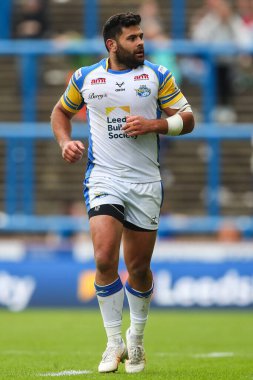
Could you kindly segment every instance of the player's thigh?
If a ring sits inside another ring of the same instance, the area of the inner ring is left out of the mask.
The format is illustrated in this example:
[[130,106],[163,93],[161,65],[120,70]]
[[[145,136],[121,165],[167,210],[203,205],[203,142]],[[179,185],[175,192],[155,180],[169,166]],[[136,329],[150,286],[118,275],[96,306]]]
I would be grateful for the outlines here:
[[118,261],[121,240],[123,228],[123,224],[115,218],[109,215],[98,215],[92,217],[89,221],[90,225],[90,229],[94,250],[95,259],[101,261],[111,261],[112,264]]
[[85,181],[84,194],[87,209],[89,217],[91,237],[93,242],[95,258],[97,260],[106,260],[110,259],[114,262],[119,254],[120,241],[122,234],[124,215],[124,208],[120,193],[117,188],[112,182],[105,178],[89,178],[89,180]]
[[149,268],[153,252],[157,234],[157,230],[143,231],[136,231],[128,228],[124,228],[123,233],[123,249],[125,262],[128,269],[132,270],[133,268],[137,268],[145,270]]

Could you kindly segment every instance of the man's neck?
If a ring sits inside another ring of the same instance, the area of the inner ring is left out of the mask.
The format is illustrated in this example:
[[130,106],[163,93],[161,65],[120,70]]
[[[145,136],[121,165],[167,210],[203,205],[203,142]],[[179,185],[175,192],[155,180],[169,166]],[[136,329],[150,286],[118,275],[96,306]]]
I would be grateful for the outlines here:
[[111,58],[109,58],[108,61],[108,67],[110,70],[117,71],[121,71],[130,70],[131,68],[123,64],[122,64]]

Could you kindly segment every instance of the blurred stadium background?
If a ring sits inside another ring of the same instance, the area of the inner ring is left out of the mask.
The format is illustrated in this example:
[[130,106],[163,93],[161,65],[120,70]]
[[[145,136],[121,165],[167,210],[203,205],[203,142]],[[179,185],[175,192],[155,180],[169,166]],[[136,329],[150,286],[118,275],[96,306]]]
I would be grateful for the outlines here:
[[[55,307],[91,306],[96,304],[93,287],[94,267],[85,209],[82,197],[82,183],[86,160],[71,166],[62,160],[60,151],[53,138],[49,122],[52,108],[64,90],[71,72],[81,66],[95,62],[106,53],[100,35],[102,25],[111,14],[126,11],[138,11],[141,2],[137,0],[122,2],[111,0],[1,0],[0,5],[0,153],[1,157],[0,166],[0,306],[17,312],[30,306]],[[180,86],[193,108],[197,121],[195,131],[189,136],[170,139],[161,138],[161,168],[165,191],[165,198],[153,264],[156,286],[153,304],[159,307],[253,307],[253,139],[253,69],[252,64],[253,46],[239,46],[232,43],[215,45],[194,43],[190,37],[190,21],[204,2],[199,0],[157,0],[160,18],[166,37],[162,44],[151,39],[146,42],[147,56],[154,57],[159,52],[172,57]],[[234,74],[233,78],[234,96],[224,114],[218,107],[216,64],[221,55],[233,60]],[[75,119],[73,134],[88,142],[85,113]],[[120,262],[121,276],[125,277],[124,264]]]

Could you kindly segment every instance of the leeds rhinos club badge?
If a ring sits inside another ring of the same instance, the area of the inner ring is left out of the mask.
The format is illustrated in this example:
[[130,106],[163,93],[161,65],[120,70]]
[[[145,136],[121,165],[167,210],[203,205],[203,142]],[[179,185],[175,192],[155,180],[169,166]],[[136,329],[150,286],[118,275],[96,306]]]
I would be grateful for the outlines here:
[[148,97],[151,93],[151,89],[150,89],[145,85],[139,85],[141,86],[137,89],[135,89],[136,93],[136,95],[140,96],[141,97]]

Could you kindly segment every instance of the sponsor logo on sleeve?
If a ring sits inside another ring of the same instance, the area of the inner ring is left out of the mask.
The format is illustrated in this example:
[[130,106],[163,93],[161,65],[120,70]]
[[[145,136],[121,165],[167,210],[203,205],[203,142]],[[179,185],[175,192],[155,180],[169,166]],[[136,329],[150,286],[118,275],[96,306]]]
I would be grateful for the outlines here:
[[158,69],[158,71],[162,73],[163,74],[167,71],[166,67],[160,65]]
[[82,76],[82,72],[81,69],[78,69],[75,74],[75,79],[77,80]]

